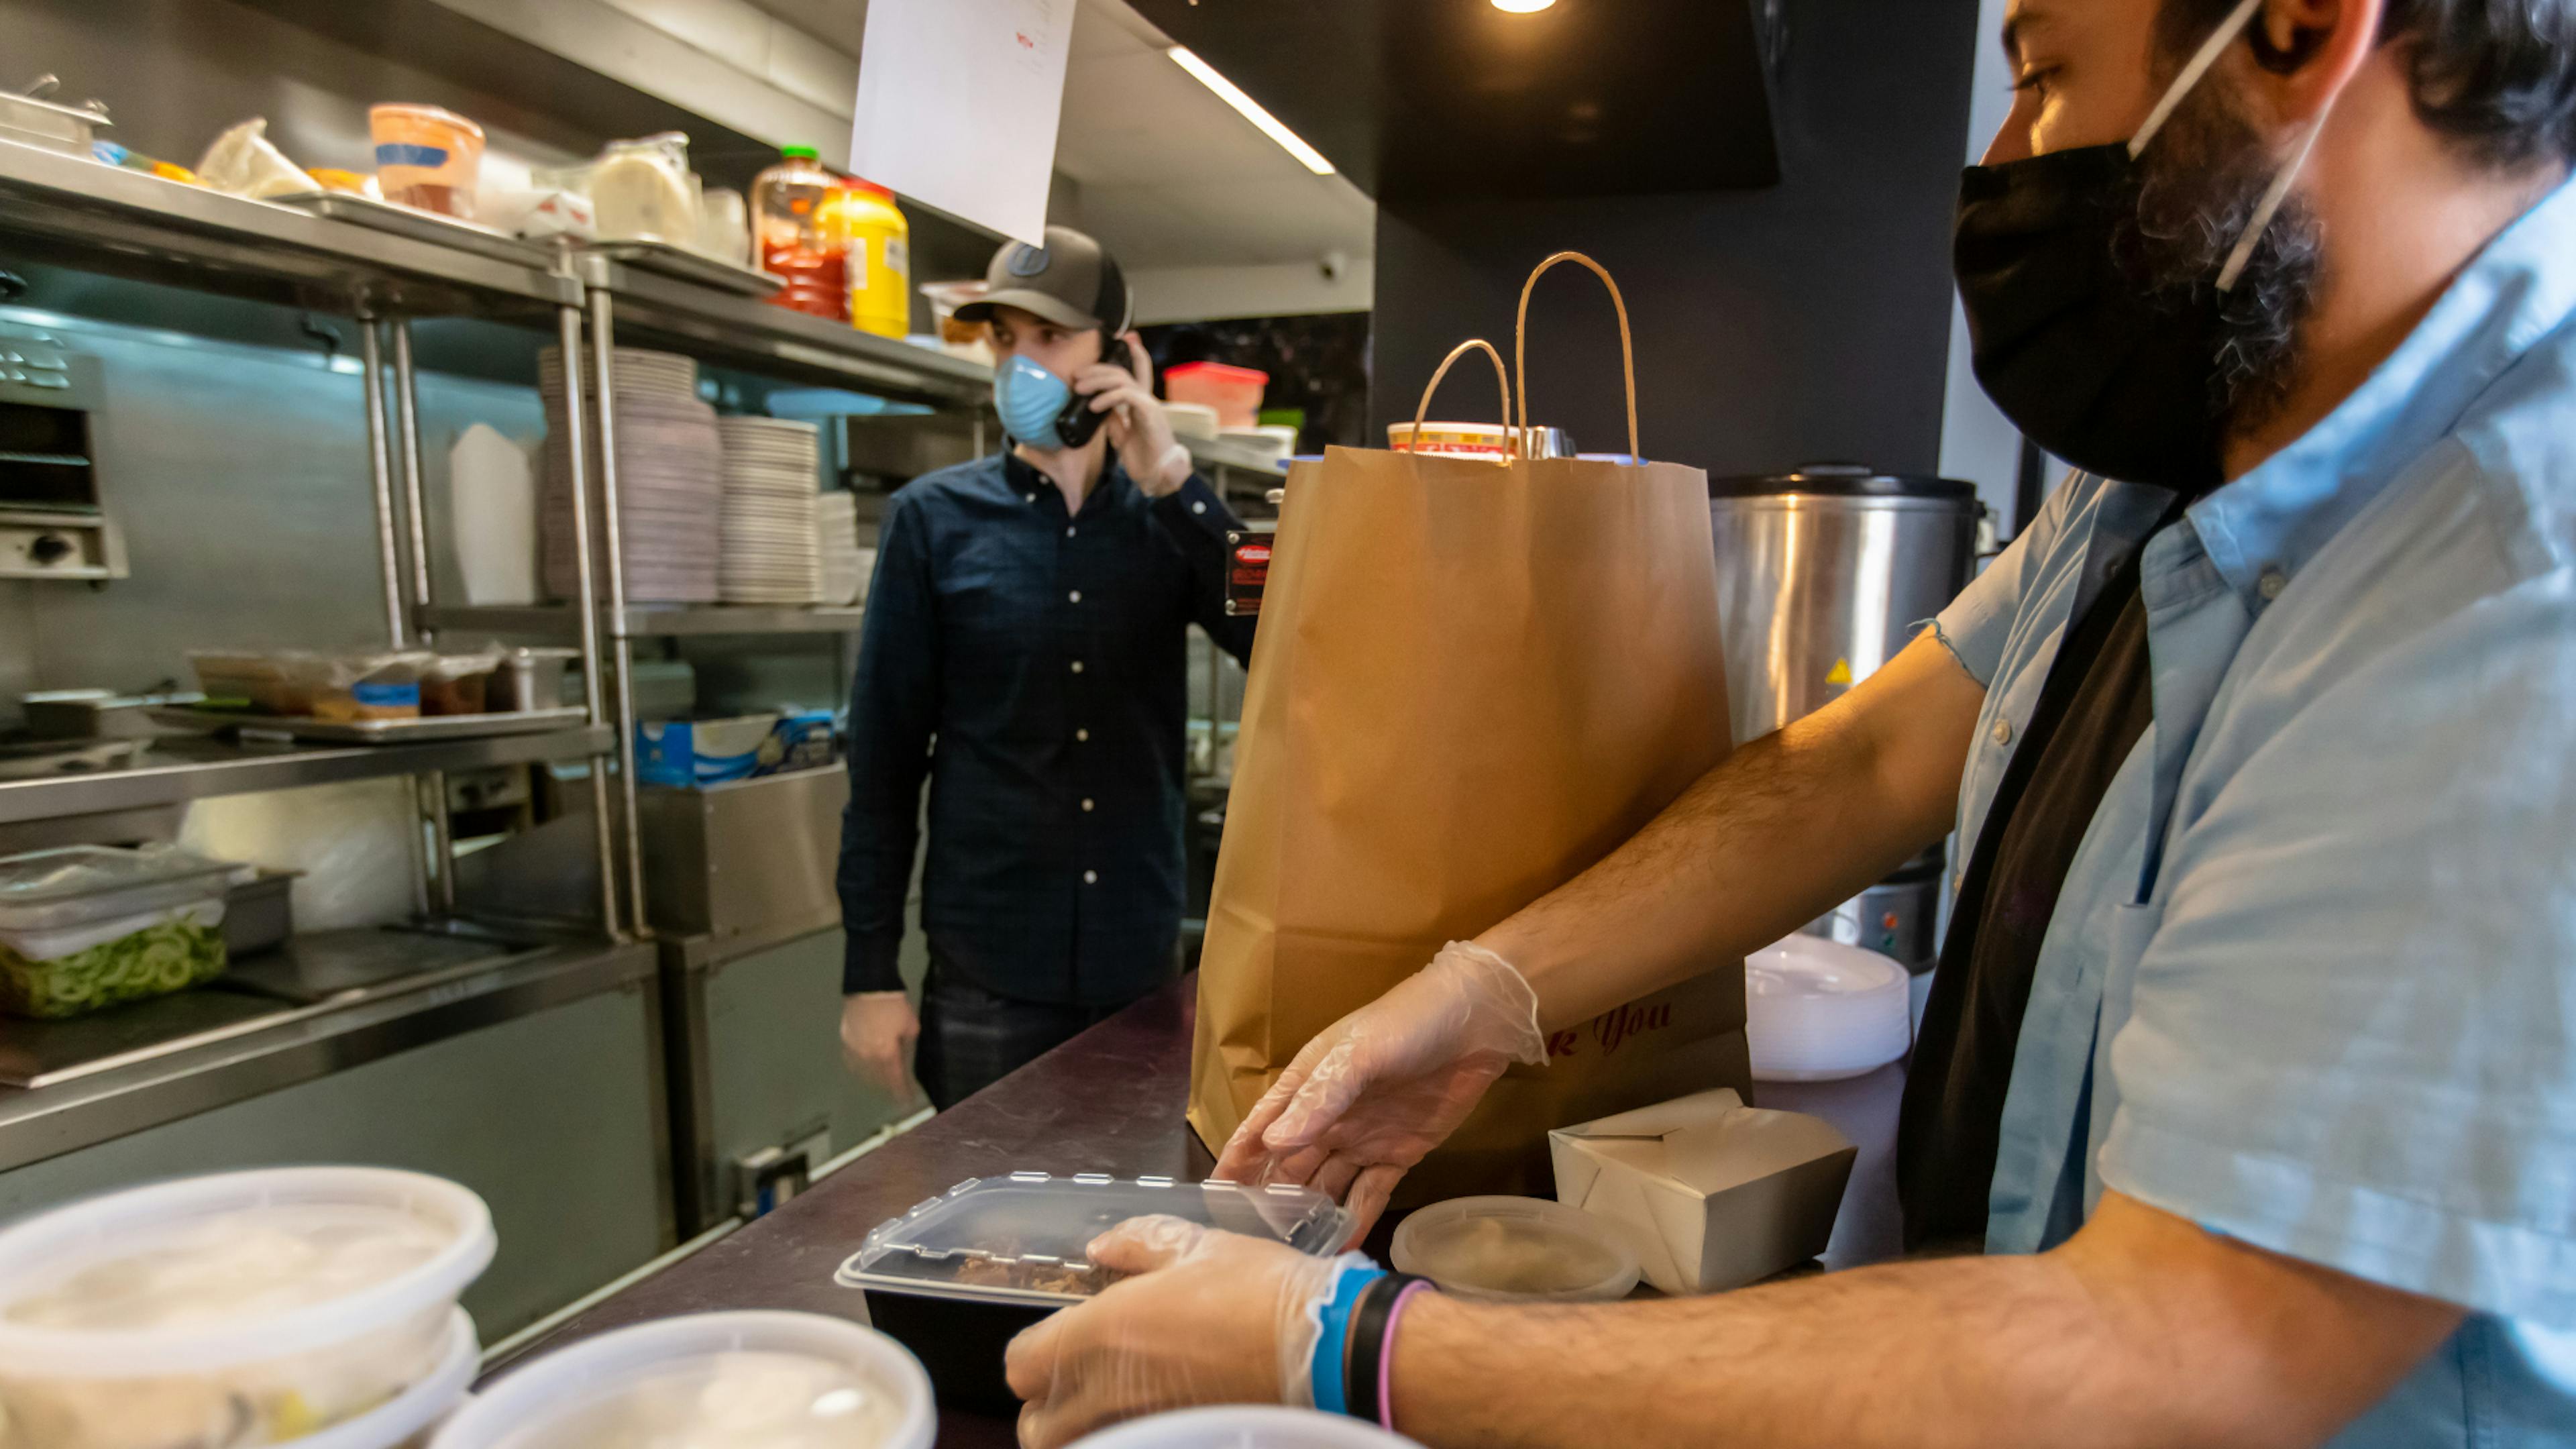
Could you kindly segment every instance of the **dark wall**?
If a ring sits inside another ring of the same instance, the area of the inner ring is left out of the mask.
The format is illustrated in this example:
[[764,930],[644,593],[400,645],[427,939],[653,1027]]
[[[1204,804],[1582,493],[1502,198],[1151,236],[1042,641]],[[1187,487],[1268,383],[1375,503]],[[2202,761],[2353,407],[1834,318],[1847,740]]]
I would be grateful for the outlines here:
[[[1937,466],[1951,291],[1947,251],[1952,203],[1963,155],[1978,7],[1974,0],[1798,0],[1790,6],[1791,44],[1777,98],[1783,181],[1767,190],[1606,199],[1382,205],[1379,213],[1371,433],[1412,416],[1421,387],[1452,345],[1482,335],[1510,355],[1514,311],[1524,276],[1546,254],[1569,247],[1595,256],[1621,283],[1635,328],[1643,448],[1648,455],[1726,473],[1773,471],[1805,461],[1836,459],[1929,473]],[[1569,428],[1585,451],[1625,451],[1616,326],[1609,303],[1588,271],[1560,266],[1533,300],[1529,389],[1533,421]],[[1434,413],[1486,421],[1494,409],[1490,369],[1461,361]]]

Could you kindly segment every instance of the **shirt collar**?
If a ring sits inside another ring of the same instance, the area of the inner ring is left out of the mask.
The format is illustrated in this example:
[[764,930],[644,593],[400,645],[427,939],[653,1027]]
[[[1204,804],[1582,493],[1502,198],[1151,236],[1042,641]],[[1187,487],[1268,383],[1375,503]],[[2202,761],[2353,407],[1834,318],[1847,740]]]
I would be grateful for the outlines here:
[[[1033,494],[1042,499],[1050,494],[1061,495],[1052,479],[1016,454],[1016,450],[1007,448],[1002,455],[1004,481],[1011,490],[1025,501]],[[1094,498],[1114,499],[1133,486],[1113,452],[1100,478],[1085,495],[1084,504],[1087,509]]]
[[2256,609],[2264,575],[2291,576],[2414,461],[2450,432],[2490,384],[2576,310],[2576,183],[2564,184],[2499,234],[2451,284],[2411,335],[2336,409],[2290,446],[2194,505],[2188,514],[2221,576]]

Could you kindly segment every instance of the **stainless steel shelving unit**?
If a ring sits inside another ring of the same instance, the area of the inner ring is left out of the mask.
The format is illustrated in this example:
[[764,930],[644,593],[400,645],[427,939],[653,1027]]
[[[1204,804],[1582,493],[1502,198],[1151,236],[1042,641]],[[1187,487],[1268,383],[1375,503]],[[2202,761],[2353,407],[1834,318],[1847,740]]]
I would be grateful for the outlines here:
[[[629,638],[851,634],[861,627],[863,610],[857,607],[691,606],[653,607],[630,605],[625,612],[625,625]],[[484,632],[500,636],[560,639],[573,637],[578,618],[571,606],[450,606],[425,609],[419,613],[426,627],[461,633]]]
[[550,733],[491,736],[434,743],[340,746],[235,744],[188,737],[160,741],[128,767],[85,773],[0,781],[0,824],[154,807],[192,800],[370,778],[586,758],[600,754],[611,744],[607,728],[596,724]]
[[[585,292],[561,255],[548,267],[335,221],[292,207],[241,198],[39,148],[0,141],[0,236],[15,254],[69,268],[349,316],[358,321],[368,453],[387,638],[399,648],[426,635],[416,614],[431,602],[429,550],[409,320],[420,315],[470,315],[554,328],[560,342],[579,345]],[[623,939],[613,874],[606,761],[615,743],[595,684],[581,729],[424,745],[328,748],[167,741],[126,769],[0,783],[0,822],[26,822],[348,779],[410,775],[422,784],[422,810],[435,842],[423,880],[422,904],[450,911],[455,903],[446,821],[445,770],[589,757],[602,865],[602,923],[612,938]],[[598,630],[585,622],[577,628],[589,680],[598,679]],[[586,516],[589,494],[575,446],[575,517]],[[578,567],[586,589],[593,576],[584,527]]]

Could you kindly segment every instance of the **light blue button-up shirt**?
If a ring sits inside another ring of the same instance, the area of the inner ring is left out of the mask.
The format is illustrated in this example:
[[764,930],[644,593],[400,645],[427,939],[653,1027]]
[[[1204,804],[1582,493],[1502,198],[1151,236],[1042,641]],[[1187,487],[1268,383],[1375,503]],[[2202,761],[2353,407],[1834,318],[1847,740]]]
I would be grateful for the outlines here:
[[[2071,1235],[2107,1187],[2249,1243],[2473,1310],[2464,1327],[2337,1446],[2576,1444],[2576,246],[2576,186],[2557,191],[2492,243],[2360,389],[2294,445],[2203,499],[2142,554],[2154,723],[2119,771],[2079,847],[2042,947],[2006,1101],[1990,1202],[1990,1251],[2039,1251]],[[1960,795],[1960,838],[1976,839],[2068,624],[2100,591],[2113,560],[2151,528],[2168,494],[2079,475],[1937,622],[1940,638],[1988,691]]]

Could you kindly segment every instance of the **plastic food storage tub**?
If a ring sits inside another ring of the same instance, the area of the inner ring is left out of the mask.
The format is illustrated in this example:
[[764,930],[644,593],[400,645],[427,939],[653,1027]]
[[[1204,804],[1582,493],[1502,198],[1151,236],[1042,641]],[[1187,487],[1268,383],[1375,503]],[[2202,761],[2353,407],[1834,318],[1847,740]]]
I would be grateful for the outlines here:
[[1212,362],[1198,362],[1175,365],[1164,373],[1168,401],[1209,406],[1217,411],[1220,428],[1250,430],[1258,425],[1258,413],[1269,378],[1267,372]]
[[1390,1256],[1397,1270],[1425,1277],[1457,1296],[1504,1302],[1606,1302],[1626,1297],[1640,1280],[1640,1259],[1619,1224],[1551,1200],[1507,1196],[1458,1198],[1426,1207],[1407,1217],[1394,1236]]
[[26,1017],[59,1018],[186,989],[221,974],[229,961],[221,928],[230,881],[239,867],[164,847],[133,850],[81,845],[0,859],[0,1011]]
[[1319,1258],[1339,1251],[1354,1227],[1350,1213],[1319,1192],[1299,1187],[1250,1188],[1223,1182],[1192,1184],[1165,1178],[1120,1179],[1090,1173],[1066,1178],[1025,1172],[967,1181],[874,1228],[836,1274],[837,1283],[866,1290],[869,1319],[920,1355],[944,1405],[1015,1414],[1018,1402],[1004,1380],[1003,1353],[1011,1338],[1046,1315],[1101,1291],[1109,1279],[1086,1258],[1090,1241],[1122,1221],[1164,1214],[1235,1232],[1267,1237]]
[[61,1449],[232,1449],[305,1439],[388,1407],[453,1363],[458,1294],[487,1266],[496,1245],[487,1207],[471,1190],[424,1174],[364,1168],[285,1168],[217,1175],[138,1188],[61,1207],[0,1231],[0,1414],[29,1441]]
[[1801,933],[1747,956],[1746,967],[1748,1044],[1753,1078],[1758,1081],[1797,1082],[1840,1080],[1864,1074],[1904,1056],[1912,1040],[1910,976],[1893,958],[1863,948]]
[[929,1379],[911,1354],[880,1332],[839,1319],[795,1312],[741,1311],[675,1317],[616,1331],[536,1359],[477,1395],[438,1431],[431,1449],[586,1449],[645,1441],[700,1444],[749,1443],[816,1449],[931,1449],[936,1426]]
[[435,106],[386,102],[370,108],[369,119],[380,188],[384,199],[470,221],[475,215],[480,164],[485,146],[485,133],[474,121]]
[[1347,1416],[1273,1406],[1237,1405],[1194,1409],[1151,1416],[1105,1430],[1078,1441],[1073,1449],[1404,1449],[1415,1442]]

